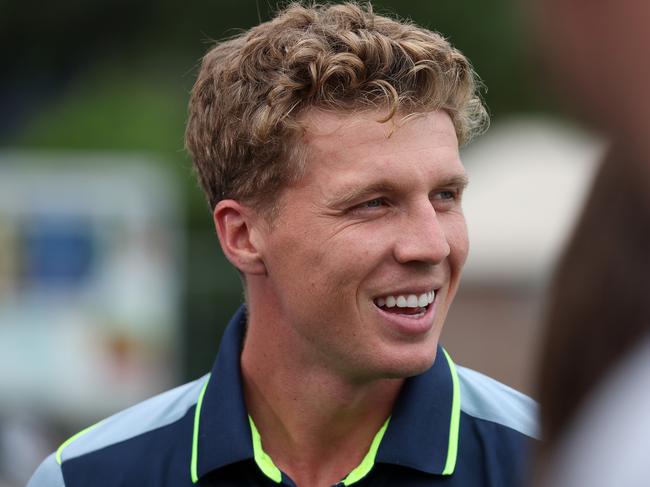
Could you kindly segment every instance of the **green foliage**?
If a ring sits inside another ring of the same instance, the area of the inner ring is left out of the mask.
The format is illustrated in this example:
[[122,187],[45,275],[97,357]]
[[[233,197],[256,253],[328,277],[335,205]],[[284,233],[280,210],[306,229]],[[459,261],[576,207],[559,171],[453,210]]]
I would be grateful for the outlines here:
[[129,76],[108,71],[84,76],[77,80],[62,97],[54,101],[40,112],[17,138],[16,143],[23,146],[54,149],[143,150],[172,154],[182,149],[185,112],[182,93],[176,92],[172,86],[144,73]]

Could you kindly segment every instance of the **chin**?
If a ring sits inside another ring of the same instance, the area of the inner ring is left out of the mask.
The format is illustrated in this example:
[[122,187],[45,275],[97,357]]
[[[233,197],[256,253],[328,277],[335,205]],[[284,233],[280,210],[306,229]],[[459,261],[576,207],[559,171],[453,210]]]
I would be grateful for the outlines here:
[[384,365],[383,378],[400,379],[415,376],[423,373],[432,367],[436,357],[436,349],[432,353],[429,351],[420,354],[416,353],[411,353],[406,356],[397,358],[392,361]]

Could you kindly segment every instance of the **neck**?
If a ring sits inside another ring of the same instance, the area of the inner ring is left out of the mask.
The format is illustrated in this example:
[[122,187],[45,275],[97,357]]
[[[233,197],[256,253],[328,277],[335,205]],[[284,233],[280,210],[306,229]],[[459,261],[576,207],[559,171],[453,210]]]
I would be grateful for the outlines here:
[[389,416],[402,384],[403,379],[384,379],[360,383],[337,376],[331,369],[301,358],[300,354],[290,353],[284,333],[278,333],[278,324],[269,321],[266,316],[263,323],[255,323],[255,317],[249,315],[249,325],[241,360],[245,399],[248,411],[259,430],[264,451],[272,458],[274,463],[300,486],[335,485],[360,463],[366,455],[375,436]]

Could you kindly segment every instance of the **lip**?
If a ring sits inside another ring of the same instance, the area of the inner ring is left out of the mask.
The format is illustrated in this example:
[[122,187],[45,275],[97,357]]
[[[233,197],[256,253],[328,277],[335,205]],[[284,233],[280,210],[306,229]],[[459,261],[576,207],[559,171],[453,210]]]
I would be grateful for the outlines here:
[[389,328],[393,330],[399,335],[411,338],[416,338],[427,334],[433,327],[435,313],[438,301],[438,291],[441,289],[437,289],[435,298],[432,304],[428,306],[426,312],[420,316],[396,314],[397,313],[389,313],[376,306],[373,300],[373,306],[383,321],[387,323]]

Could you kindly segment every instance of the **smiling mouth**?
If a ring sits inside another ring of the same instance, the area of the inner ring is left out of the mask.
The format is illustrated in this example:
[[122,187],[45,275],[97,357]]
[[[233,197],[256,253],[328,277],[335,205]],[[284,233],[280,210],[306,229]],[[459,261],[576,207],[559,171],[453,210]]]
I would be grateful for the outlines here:
[[388,313],[413,316],[415,317],[424,315],[435,300],[436,291],[432,290],[428,292],[421,294],[388,295],[374,299],[374,304],[383,311]]

